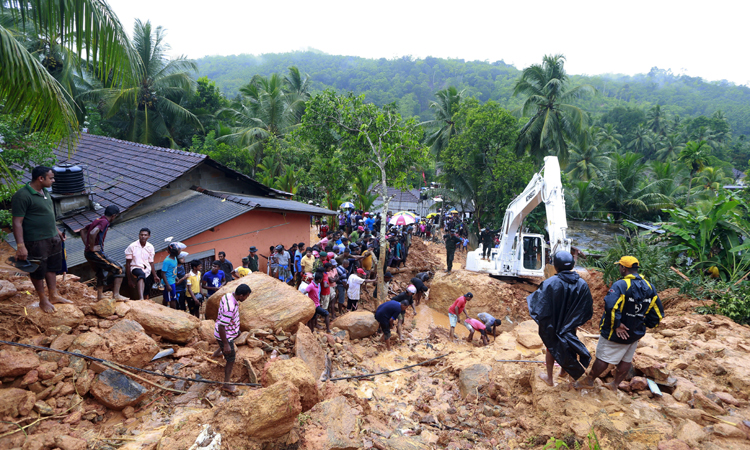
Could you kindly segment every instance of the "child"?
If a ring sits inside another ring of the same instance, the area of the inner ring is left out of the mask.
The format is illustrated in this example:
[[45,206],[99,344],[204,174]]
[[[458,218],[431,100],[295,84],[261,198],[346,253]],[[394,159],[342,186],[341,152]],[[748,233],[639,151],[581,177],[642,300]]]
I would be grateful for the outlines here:
[[314,276],[313,280],[307,287],[305,291],[309,298],[314,301],[315,309],[315,314],[308,323],[309,329],[313,332],[317,322],[317,318],[319,315],[325,317],[326,333],[330,333],[330,317],[328,311],[321,307],[320,300],[320,294],[321,288],[320,286],[323,280],[323,272],[317,271]]
[[461,240],[463,240],[463,252],[466,253],[467,253],[469,241],[470,240],[466,237],[465,237]]
[[488,339],[485,325],[480,321],[476,319],[471,318],[467,318],[464,322],[465,327],[469,330],[469,335],[467,338],[467,342],[472,342],[474,333],[475,331],[479,331],[481,335],[482,342],[485,346],[489,344],[489,339]]
[[[240,329],[240,323],[239,304],[247,299],[252,292],[249,286],[245,284],[240,284],[236,289],[234,294],[226,294],[220,300],[214,336],[219,344],[219,349],[213,353],[214,359],[223,353],[226,362],[224,382],[226,383],[230,382],[233,367],[236,355],[235,351],[234,340],[238,337]],[[228,392],[233,393],[236,391],[236,386],[227,386],[225,385],[221,388]]]
[[191,315],[200,318],[200,308],[203,302],[203,296],[201,293],[201,272],[199,269],[201,265],[201,262],[197,260],[192,260],[190,263],[191,270],[188,274],[186,284],[186,298],[188,309]]

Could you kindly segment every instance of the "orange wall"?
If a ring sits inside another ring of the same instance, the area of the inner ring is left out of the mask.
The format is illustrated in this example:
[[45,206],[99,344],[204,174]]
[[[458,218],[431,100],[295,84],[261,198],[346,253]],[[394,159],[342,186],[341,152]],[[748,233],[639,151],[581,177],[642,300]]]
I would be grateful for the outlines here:
[[[269,252],[269,246],[281,244],[287,249],[294,243],[303,242],[309,246],[310,215],[295,213],[282,213],[259,210],[253,210],[184,241],[188,253],[193,254],[214,249],[217,260],[219,251],[224,251],[234,267],[240,267],[242,258],[248,255],[248,248],[254,245],[259,249],[258,253],[268,256]],[[162,262],[167,255],[166,250],[156,253],[155,262]],[[266,271],[266,259],[259,257],[259,268],[262,273]]]

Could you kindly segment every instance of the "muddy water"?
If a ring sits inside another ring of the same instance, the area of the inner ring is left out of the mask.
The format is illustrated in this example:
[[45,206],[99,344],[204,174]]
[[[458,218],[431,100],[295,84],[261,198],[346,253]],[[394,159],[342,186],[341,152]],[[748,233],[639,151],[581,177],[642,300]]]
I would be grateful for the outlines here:
[[[429,336],[431,327],[440,327],[449,330],[450,328],[449,319],[447,315],[437,311],[422,303],[416,307],[417,311],[416,319],[416,326],[412,333],[416,338],[423,339]],[[460,318],[455,330],[455,334],[459,337],[463,338],[468,337],[468,330],[462,324],[463,314]],[[477,336],[475,332],[475,339]]]
[[616,238],[625,235],[622,227],[617,224],[583,221],[577,221],[569,220],[568,225],[567,236],[571,238],[573,246],[582,250],[585,252],[594,250],[603,252],[616,245]]

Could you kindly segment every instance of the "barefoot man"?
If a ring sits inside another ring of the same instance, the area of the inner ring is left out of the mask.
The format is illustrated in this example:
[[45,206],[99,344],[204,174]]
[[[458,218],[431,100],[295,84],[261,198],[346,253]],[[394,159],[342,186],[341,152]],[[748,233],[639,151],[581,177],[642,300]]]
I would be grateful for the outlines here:
[[616,365],[614,380],[607,386],[615,392],[632,366],[632,361],[638,342],[646,334],[646,328],[657,327],[664,315],[664,310],[655,288],[638,273],[639,263],[635,257],[623,256],[618,262],[620,275],[624,278],[614,283],[605,298],[605,311],[600,323],[600,334],[596,352],[596,359],[588,376],[575,384],[575,388],[592,387],[595,379],[611,364]]
[[[219,345],[219,349],[211,356],[215,358],[223,354],[226,362],[224,382],[230,382],[232,371],[236,356],[234,340],[239,336],[240,324],[239,304],[247,299],[251,293],[251,288],[246,284],[240,284],[235,290],[234,294],[228,293],[223,296],[220,301],[214,335]],[[223,389],[231,393],[236,392],[236,386],[232,385],[231,386],[223,385]]]
[[588,285],[577,273],[572,271],[575,263],[571,254],[566,251],[558,251],[554,257],[554,264],[557,274],[544,281],[537,291],[527,297],[530,315],[539,326],[539,334],[546,347],[546,373],[540,374],[540,378],[550,386],[554,386],[553,371],[555,360],[561,367],[560,377],[566,372],[576,380],[583,376],[591,360],[591,356],[576,334],[576,329],[590,320],[593,314],[593,300]]
[[[16,259],[20,261],[29,260],[39,264],[38,268],[29,275],[39,298],[39,306],[45,312],[50,313],[56,311],[52,303],[73,303],[59,295],[56,285],[56,273],[62,269],[63,257],[62,243],[66,236],[57,229],[52,198],[48,190],[55,181],[54,172],[50,167],[38,166],[31,171],[31,181],[19,189],[13,196],[11,202],[13,233],[17,244]],[[49,295],[45,291],[45,280]]]

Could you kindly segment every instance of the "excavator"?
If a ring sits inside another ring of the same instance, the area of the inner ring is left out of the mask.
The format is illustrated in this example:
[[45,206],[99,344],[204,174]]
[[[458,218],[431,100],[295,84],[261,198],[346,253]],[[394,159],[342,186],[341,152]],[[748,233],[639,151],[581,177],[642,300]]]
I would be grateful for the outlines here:
[[[566,237],[567,225],[565,203],[558,159],[554,156],[546,156],[541,170],[535,174],[522,193],[513,200],[506,209],[502,227],[499,233],[501,235],[499,247],[491,250],[489,260],[482,259],[483,251],[482,246],[467,254],[466,269],[489,274],[494,277],[549,277],[549,268],[545,269],[547,256],[563,250],[571,251],[571,240]],[[549,245],[545,240],[544,235],[523,232],[521,228],[523,221],[539,203],[544,203],[546,210],[546,227],[549,237]]]

